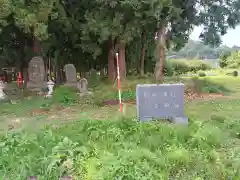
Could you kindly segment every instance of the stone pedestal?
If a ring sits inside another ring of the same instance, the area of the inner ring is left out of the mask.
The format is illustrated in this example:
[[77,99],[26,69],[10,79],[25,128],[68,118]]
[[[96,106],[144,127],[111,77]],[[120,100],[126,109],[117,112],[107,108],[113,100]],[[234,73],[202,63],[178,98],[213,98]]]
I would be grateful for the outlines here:
[[0,100],[5,100],[6,99],[6,95],[3,90],[4,90],[5,86],[5,85],[1,80],[0,82]]

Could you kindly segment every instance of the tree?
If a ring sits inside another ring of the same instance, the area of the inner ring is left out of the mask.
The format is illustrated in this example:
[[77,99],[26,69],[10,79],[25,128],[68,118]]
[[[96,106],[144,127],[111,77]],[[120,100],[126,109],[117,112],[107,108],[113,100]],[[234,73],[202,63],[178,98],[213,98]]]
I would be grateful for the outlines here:
[[220,58],[220,60],[219,64],[221,68],[223,68],[227,67],[228,64],[227,59],[230,55],[230,53],[225,53],[227,54],[223,54]]
[[[172,40],[173,44],[177,44],[177,47],[181,46],[188,40],[189,34],[194,25],[203,25],[204,29],[200,36],[204,43],[209,44],[216,46],[220,45],[220,35],[226,34],[228,27],[234,28],[239,22],[240,18],[240,3],[238,0],[230,1],[225,0],[213,1],[208,1],[202,0],[198,3],[199,2],[193,0],[189,1],[180,1],[176,0],[164,7],[159,20],[160,23],[158,32],[159,60],[159,64],[160,68],[157,70],[161,72],[159,72],[156,77],[157,80],[163,80],[164,54],[164,48],[166,48],[166,40]],[[168,27],[168,33],[166,30]],[[167,39],[167,35],[169,38]]]
[[[153,63],[158,63],[161,68],[157,68],[156,79],[161,81],[163,78],[163,72],[166,49],[180,49],[188,40],[189,34],[194,25],[203,25],[205,28],[201,36],[202,40],[213,45],[217,45],[221,42],[218,39],[220,35],[226,33],[227,27],[234,27],[239,21],[239,3],[237,0],[227,1],[228,0],[211,1],[201,0],[197,2],[194,0],[148,0],[127,0],[115,1],[103,0],[59,1],[55,0],[31,1],[26,1],[0,0],[0,18],[1,38],[6,40],[1,41],[2,55],[12,57],[9,59],[14,59],[15,54],[21,55],[21,59],[30,59],[27,55],[31,56],[32,47],[40,43],[42,51],[41,55],[54,59],[54,70],[58,69],[66,63],[72,63],[82,71],[87,71],[91,68],[103,68],[108,67],[108,73],[109,79],[114,80],[116,71],[114,59],[115,52],[119,51],[120,63],[120,76],[124,79],[127,73],[127,70],[134,67],[143,75],[145,69],[152,69]],[[203,48],[203,53],[210,53],[209,48]],[[27,64],[27,60],[25,61],[21,60],[19,64]],[[157,41],[154,42],[154,36],[157,31]],[[4,35],[14,33],[14,36]],[[9,44],[19,44],[13,46]]]

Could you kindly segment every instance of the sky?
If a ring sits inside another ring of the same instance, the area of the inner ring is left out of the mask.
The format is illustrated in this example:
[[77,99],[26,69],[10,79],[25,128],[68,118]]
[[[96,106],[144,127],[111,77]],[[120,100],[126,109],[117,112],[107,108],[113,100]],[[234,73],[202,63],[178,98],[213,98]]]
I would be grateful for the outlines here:
[[[240,26],[238,26],[234,29],[229,29],[226,35],[222,36],[222,42],[223,40],[222,44],[231,47],[235,45],[238,46],[240,46]],[[195,27],[191,35],[190,36],[191,39],[194,40],[199,40],[199,38],[198,38],[201,32],[201,27]]]

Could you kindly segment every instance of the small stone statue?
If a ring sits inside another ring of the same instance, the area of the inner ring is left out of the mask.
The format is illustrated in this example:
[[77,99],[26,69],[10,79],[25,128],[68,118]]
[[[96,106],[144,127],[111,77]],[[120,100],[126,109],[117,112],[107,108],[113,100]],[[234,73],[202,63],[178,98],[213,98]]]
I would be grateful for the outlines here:
[[77,87],[80,92],[81,95],[85,95],[89,94],[88,89],[88,83],[87,79],[83,78],[77,82]]
[[51,80],[50,80],[47,82],[48,92],[46,96],[47,98],[52,97],[53,90],[55,83]]

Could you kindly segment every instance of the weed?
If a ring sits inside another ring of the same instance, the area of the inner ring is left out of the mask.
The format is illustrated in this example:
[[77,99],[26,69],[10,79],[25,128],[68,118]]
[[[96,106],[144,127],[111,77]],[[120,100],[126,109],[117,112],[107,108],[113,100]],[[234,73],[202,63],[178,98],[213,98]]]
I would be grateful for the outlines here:
[[[189,172],[193,170],[197,172],[202,168],[203,174],[214,178],[218,178],[218,173],[222,173],[222,178],[226,178],[234,169],[221,169],[221,164],[218,163],[222,161],[216,149],[221,147],[223,136],[222,130],[210,124],[191,124],[189,128],[183,127],[172,126],[168,124],[152,123],[140,123],[127,119],[116,121],[79,121],[76,123],[67,125],[58,129],[52,130],[48,128],[36,134],[32,134],[25,132],[1,136],[1,165],[2,167],[1,174],[10,178],[25,179],[31,175],[35,175],[42,179],[57,179],[63,176],[71,175],[78,179],[92,179],[96,178],[105,179],[116,179],[114,178],[127,179],[168,179],[170,176],[175,179],[178,177],[185,178],[190,176]],[[213,169],[219,169],[218,171],[213,171]],[[212,168],[204,168],[208,166]]]
[[77,93],[77,89],[75,88],[65,86],[61,86],[57,88],[54,91],[53,97],[52,98],[52,102],[54,103],[66,105],[71,105],[77,102],[78,102],[79,99]]
[[206,73],[202,71],[201,71],[198,73],[199,77],[205,77],[206,75]]

